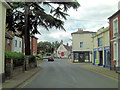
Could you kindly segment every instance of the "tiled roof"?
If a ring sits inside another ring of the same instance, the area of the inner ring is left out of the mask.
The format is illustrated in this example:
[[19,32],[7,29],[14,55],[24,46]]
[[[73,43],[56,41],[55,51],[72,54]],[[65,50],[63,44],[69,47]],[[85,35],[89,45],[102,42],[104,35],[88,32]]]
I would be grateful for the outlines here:
[[69,51],[71,51],[71,47],[66,45],[62,45]]
[[118,11],[108,18],[109,19],[110,19],[115,16],[119,13],[120,13],[120,10],[118,10]]

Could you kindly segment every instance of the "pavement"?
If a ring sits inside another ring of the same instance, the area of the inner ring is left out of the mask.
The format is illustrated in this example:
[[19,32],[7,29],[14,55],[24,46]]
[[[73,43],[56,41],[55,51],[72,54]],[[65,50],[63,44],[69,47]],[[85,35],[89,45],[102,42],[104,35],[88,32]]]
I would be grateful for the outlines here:
[[87,63],[83,62],[79,63],[73,63],[71,59],[70,60],[69,58],[68,63],[80,65],[78,66],[80,67],[91,71],[102,75],[106,77],[108,77],[114,80],[118,81],[119,78],[117,77],[120,76],[120,74],[116,73],[116,71],[112,70],[111,70],[108,68],[104,68],[101,66],[96,66],[91,64],[93,63]]
[[3,90],[7,88],[17,88],[26,81],[35,76],[42,68],[40,66],[40,62],[42,61],[39,61],[39,63],[36,68],[34,68],[30,70],[24,72],[14,77],[13,77],[10,79],[5,80],[4,84],[3,82],[2,84],[2,88]]

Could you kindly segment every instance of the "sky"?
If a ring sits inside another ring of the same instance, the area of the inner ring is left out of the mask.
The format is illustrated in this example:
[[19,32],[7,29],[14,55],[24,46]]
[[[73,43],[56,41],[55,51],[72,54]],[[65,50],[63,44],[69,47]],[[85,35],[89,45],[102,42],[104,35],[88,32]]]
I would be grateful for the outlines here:
[[[66,31],[66,32],[62,30],[61,30],[54,28],[48,30],[50,31],[45,30],[45,28],[39,27],[39,31],[41,34],[42,35],[36,34],[38,35],[34,35],[38,38],[38,42],[43,41],[55,42],[56,41],[60,42],[62,39],[64,44],[69,43],[70,46],[72,43],[71,39],[72,39],[71,33],[74,32],[75,32],[79,29],[77,28],[81,28],[85,31],[89,31],[98,32],[96,31],[102,27],[106,27],[109,26],[109,22],[108,18],[114,14],[114,13],[118,11],[118,3],[120,0],[76,0],[80,3],[80,7],[77,10],[77,11],[71,8],[70,8],[68,12],[67,12],[70,16],[67,17],[67,19],[64,23],[64,27]],[[49,7],[46,7],[46,11],[48,8]]]

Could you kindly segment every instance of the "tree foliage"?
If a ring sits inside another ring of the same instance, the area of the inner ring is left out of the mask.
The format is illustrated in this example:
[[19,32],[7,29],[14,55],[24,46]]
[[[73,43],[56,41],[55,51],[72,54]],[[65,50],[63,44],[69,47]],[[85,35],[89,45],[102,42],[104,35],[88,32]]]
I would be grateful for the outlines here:
[[42,41],[38,43],[37,46],[38,53],[40,53],[40,51],[43,51],[47,53],[53,53],[55,48],[58,48],[60,44],[58,41],[52,42],[42,42]]

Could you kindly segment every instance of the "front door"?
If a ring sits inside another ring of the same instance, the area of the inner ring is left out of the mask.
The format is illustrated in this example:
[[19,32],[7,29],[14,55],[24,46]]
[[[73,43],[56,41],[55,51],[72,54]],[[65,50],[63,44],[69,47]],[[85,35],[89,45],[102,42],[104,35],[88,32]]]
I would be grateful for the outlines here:
[[61,56],[64,56],[64,52],[61,52]]
[[100,65],[103,65],[103,51],[100,51],[99,54]]

